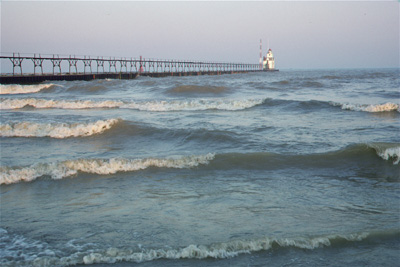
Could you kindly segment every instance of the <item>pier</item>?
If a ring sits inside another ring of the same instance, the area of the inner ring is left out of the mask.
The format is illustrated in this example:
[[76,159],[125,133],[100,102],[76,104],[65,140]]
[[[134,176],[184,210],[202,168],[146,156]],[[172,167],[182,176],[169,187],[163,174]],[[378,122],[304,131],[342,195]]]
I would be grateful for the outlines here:
[[75,80],[112,79],[133,79],[140,75],[154,77],[206,75],[215,75],[254,72],[262,71],[258,64],[215,62],[183,60],[175,60],[145,59],[141,57],[139,59],[127,58],[111,58],[83,56],[78,57],[74,56],[68,56],[60,57],[59,55],[45,56],[38,55],[26,56],[22,56],[19,54],[14,53],[11,55],[1,55],[0,58],[3,69],[6,61],[8,62],[10,71],[12,66],[12,73],[5,73],[2,71],[0,77],[0,84],[30,84],[39,83],[44,81],[65,80],[70,81]]

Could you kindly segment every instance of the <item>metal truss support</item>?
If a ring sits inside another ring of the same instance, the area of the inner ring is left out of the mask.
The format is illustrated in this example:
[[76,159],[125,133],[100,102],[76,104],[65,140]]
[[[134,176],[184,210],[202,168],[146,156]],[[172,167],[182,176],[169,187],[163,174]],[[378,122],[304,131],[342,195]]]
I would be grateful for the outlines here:
[[36,67],[40,67],[41,68],[41,72],[43,76],[43,63],[44,59],[42,58],[41,57],[39,53],[39,58],[36,57],[36,54],[34,54],[34,58],[32,58],[32,60],[34,64],[34,76],[36,73]]
[[97,73],[99,73],[99,68],[100,66],[103,70],[104,73],[104,61],[102,57],[100,60],[99,56],[96,60],[97,68]]
[[13,53],[13,57],[11,58],[10,59],[10,60],[13,64],[13,76],[15,73],[15,67],[20,67],[21,74],[22,76],[22,64],[23,58],[21,58],[18,52],[18,57],[15,57],[15,53]]
[[86,67],[89,67],[90,69],[90,73],[92,73],[92,69],[91,65],[92,59],[90,59],[90,56],[87,60],[86,57],[86,55],[83,60],[84,66],[84,75],[86,72]]
[[109,62],[108,60],[109,64],[109,71],[111,74],[111,70],[114,66],[115,69],[115,72],[117,72],[116,64],[116,60],[115,59],[113,60],[110,58]]
[[62,72],[61,67],[62,58],[61,60],[57,54],[57,59],[54,54],[52,59],[50,59],[53,65],[53,76],[55,73],[55,68],[58,67],[61,75]]
[[78,59],[75,58],[75,55],[72,59],[71,55],[68,60],[69,66],[69,74],[71,74],[71,67],[75,67],[75,72],[78,73],[77,66]]
[[128,72],[127,69],[127,60],[125,59],[121,60],[120,61],[120,72],[122,72],[122,69],[125,67],[126,72]]

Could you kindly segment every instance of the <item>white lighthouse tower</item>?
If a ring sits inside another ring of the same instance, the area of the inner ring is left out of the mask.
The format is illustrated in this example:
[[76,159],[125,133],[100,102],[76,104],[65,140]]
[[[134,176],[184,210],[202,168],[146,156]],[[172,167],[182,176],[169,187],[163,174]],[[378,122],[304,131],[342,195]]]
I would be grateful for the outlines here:
[[266,70],[275,70],[275,66],[274,57],[271,49],[270,48],[267,54],[265,58],[264,56],[263,65],[263,69]]

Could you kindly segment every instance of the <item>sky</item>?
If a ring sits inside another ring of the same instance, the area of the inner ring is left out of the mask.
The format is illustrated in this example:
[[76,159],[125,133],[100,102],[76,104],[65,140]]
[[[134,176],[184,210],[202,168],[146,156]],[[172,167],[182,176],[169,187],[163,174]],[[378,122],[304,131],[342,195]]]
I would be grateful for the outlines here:
[[48,54],[137,58],[141,56],[146,58],[216,61],[243,63],[259,63],[259,43],[262,38],[264,56],[270,47],[274,53],[277,69],[347,68],[374,68],[399,67],[399,21],[400,3],[396,1],[234,1],[209,2],[187,1],[172,2],[166,1],[157,2],[153,1],[18,1],[2,0],[0,4],[1,12],[1,54],[16,52],[26,55]]

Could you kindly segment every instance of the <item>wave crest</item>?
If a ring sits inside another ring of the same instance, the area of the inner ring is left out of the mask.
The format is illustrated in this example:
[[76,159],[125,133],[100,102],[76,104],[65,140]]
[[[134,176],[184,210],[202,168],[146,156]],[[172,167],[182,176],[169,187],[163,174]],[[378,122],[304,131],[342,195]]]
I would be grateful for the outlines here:
[[23,94],[36,93],[42,91],[40,90],[48,89],[56,85],[52,84],[48,84],[28,85],[23,85],[13,84],[11,85],[0,85],[0,94]]
[[[370,240],[379,239],[377,240],[399,238],[399,230],[391,230],[371,232],[364,232],[344,234],[335,234],[311,237],[285,238],[269,237],[257,238],[253,239],[235,240],[207,245],[196,245],[192,244],[185,247],[177,248],[163,248],[146,249],[138,245],[139,249],[135,248],[119,248],[113,247],[101,249],[96,247],[94,243],[87,243],[82,245],[74,244],[75,239],[70,241],[65,245],[71,249],[69,254],[61,257],[57,250],[52,247],[46,242],[30,239],[20,235],[11,234],[0,227],[0,243],[5,249],[3,254],[7,257],[0,258],[0,263],[7,266],[23,265],[26,266],[67,266],[79,264],[93,264],[98,263],[109,264],[123,261],[141,263],[161,259],[171,259],[175,260],[184,259],[205,259],[209,258],[220,259],[232,258],[244,254],[282,248],[291,248],[289,247],[311,250],[331,246],[340,246],[345,245],[350,242],[370,242]],[[22,254],[18,251],[25,251]]]
[[25,99],[2,99],[0,109],[19,109],[28,106],[36,108],[48,108],[71,109],[109,108],[114,108],[135,109],[143,111],[190,111],[215,109],[220,110],[241,110],[253,107],[262,104],[264,100],[262,99],[227,100],[223,99],[219,100],[189,100],[181,101],[177,100],[165,101],[167,100],[160,101],[130,102],[125,102],[113,100],[98,101],[86,100],[67,101],[61,100],[50,100],[42,99],[29,98]]
[[122,159],[118,158],[106,159],[87,159],[71,160],[55,163],[49,163],[35,164],[28,167],[20,168],[0,167],[0,184],[10,184],[22,181],[32,181],[43,176],[49,176],[53,179],[60,179],[75,175],[79,172],[89,173],[103,175],[113,174],[119,172],[125,172],[142,170],[150,167],[167,168],[190,168],[195,167],[201,164],[207,164],[214,158],[214,154],[209,153],[209,154],[197,156],[196,155],[173,158],[160,159],[156,158],[138,159]]
[[399,145],[395,146],[384,144],[377,143],[375,144],[371,144],[368,146],[372,148],[376,151],[377,155],[383,159],[388,161],[392,161],[394,165],[395,165],[399,164],[400,160],[400,147]]
[[358,234],[340,235],[333,235],[311,238],[266,238],[251,240],[237,240],[224,243],[213,244],[209,246],[197,245],[192,245],[179,249],[169,249],[171,250],[158,249],[142,250],[141,252],[137,252],[131,249],[126,249],[110,248],[104,251],[94,252],[84,256],[83,261],[84,264],[104,263],[113,263],[121,261],[140,262],[150,261],[160,259],[202,259],[211,258],[220,259],[236,257],[241,254],[248,254],[254,252],[269,250],[274,246],[285,247],[293,247],[312,250],[318,248],[326,246],[330,246],[332,242],[341,241],[361,241],[370,235],[367,233],[356,233]]
[[55,124],[53,123],[45,124],[30,122],[23,122],[12,124],[0,124],[0,136],[7,137],[48,137],[57,138],[80,137],[90,136],[95,134],[99,134],[109,129],[114,125],[121,121],[120,119],[111,119],[107,120],[99,120],[93,123],[84,123],[66,124],[68,123]]
[[343,109],[346,110],[361,111],[374,113],[379,112],[388,112],[395,111],[400,112],[400,108],[399,105],[394,103],[389,102],[384,104],[370,105],[351,104],[345,103],[346,104],[337,103],[332,103],[333,106],[339,106]]
[[24,99],[6,99],[1,102],[0,109],[20,109],[29,106],[36,108],[48,108],[71,109],[79,109],[100,108],[117,108],[124,104],[120,101],[109,100],[103,101],[81,100],[72,101],[56,100],[52,100],[29,98]]

